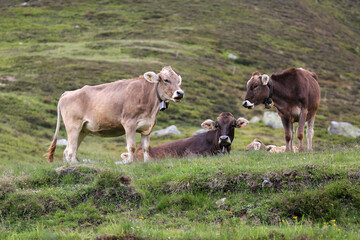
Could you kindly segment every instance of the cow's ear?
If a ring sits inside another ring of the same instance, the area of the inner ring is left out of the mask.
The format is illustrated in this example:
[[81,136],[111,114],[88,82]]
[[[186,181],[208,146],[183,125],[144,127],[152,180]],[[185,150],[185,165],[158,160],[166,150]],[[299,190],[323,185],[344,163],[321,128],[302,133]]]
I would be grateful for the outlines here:
[[157,83],[159,80],[158,74],[157,76],[154,72],[147,72],[144,74],[144,78],[148,81],[152,83]]
[[213,120],[209,119],[205,120],[201,125],[201,127],[205,129],[209,129],[210,131],[210,129],[214,129],[215,123]]
[[128,160],[129,158],[129,154],[127,153],[123,153],[122,152],[121,157],[123,160]]
[[180,75],[178,75],[179,77],[179,81],[178,85],[180,86],[182,82],[182,79]]
[[236,126],[237,128],[241,128],[245,126],[249,123],[248,120],[247,120],[244,118],[238,118],[236,121]]
[[261,80],[263,85],[267,85],[270,79],[270,78],[267,74],[263,74],[261,77]]

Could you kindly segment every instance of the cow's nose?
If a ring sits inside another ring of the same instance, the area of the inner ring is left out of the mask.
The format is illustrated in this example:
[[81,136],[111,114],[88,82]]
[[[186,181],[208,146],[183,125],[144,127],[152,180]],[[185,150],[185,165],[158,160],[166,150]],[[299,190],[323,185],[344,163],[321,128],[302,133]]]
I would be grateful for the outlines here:
[[176,92],[177,98],[183,98],[184,94],[185,93],[181,90],[177,90]]
[[219,137],[219,142],[223,142],[221,143],[226,142],[231,143],[230,138],[228,136],[224,135],[223,135]]
[[248,100],[244,100],[246,101],[243,101],[242,106],[248,108],[253,108],[254,106],[255,105]]

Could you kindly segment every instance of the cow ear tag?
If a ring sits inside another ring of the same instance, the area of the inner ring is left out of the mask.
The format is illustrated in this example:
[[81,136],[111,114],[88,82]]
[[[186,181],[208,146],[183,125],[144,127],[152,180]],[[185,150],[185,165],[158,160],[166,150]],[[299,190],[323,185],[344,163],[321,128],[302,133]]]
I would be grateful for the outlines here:
[[164,101],[161,101],[160,104],[159,109],[160,107],[160,111],[163,111],[168,108],[168,104]]

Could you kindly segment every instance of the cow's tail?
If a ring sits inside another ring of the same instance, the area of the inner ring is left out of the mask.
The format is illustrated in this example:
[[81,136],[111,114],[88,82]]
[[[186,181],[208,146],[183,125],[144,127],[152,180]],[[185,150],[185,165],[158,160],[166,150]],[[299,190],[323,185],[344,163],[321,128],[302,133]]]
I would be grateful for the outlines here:
[[47,159],[49,163],[53,162],[54,158],[54,155],[56,147],[57,140],[58,134],[60,127],[61,119],[60,102],[60,100],[57,107],[57,123],[55,133],[51,144],[48,151]]

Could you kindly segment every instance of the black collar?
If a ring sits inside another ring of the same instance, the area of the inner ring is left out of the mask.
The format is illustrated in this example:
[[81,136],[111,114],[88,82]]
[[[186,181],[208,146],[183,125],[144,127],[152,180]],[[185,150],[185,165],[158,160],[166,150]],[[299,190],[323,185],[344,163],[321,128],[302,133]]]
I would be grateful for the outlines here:
[[159,110],[162,111],[163,111],[168,108],[168,103],[167,103],[163,100],[161,98],[158,91],[159,81],[156,85],[156,91],[157,97],[160,103]]
[[272,97],[273,95],[273,86],[272,79],[270,78],[268,83],[267,86],[269,87],[270,93],[268,98],[266,98],[264,102],[265,106],[266,109],[270,109],[274,104]]

